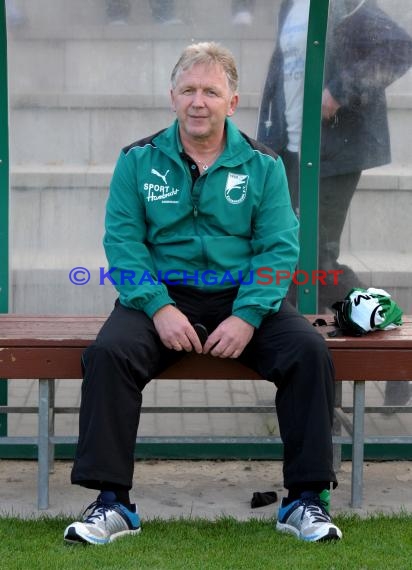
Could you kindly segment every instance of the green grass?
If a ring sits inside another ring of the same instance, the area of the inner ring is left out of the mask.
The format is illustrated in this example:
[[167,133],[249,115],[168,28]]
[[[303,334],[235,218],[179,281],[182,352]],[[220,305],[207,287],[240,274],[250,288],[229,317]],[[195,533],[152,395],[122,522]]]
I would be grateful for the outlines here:
[[356,516],[338,516],[334,519],[343,532],[345,537],[341,542],[312,544],[304,543],[291,536],[274,532],[272,522],[257,520],[241,522],[225,518],[214,522],[202,520],[178,520],[166,521],[158,520],[146,522],[140,535],[121,539],[107,546],[71,546],[63,544],[62,535],[65,526],[72,521],[62,518],[47,518],[24,520],[10,517],[0,519],[0,568],[9,570],[13,569],[100,570],[146,569],[172,570],[176,569],[195,570],[243,570],[289,569],[379,570],[410,569],[412,565],[412,516],[404,514],[390,516],[378,515],[363,519]]

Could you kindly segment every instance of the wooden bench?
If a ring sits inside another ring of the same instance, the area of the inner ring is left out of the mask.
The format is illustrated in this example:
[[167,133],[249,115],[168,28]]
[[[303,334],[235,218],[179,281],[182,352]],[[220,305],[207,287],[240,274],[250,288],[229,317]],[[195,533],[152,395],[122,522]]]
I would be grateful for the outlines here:
[[[38,413],[38,434],[34,437],[0,436],[0,444],[35,443],[38,447],[38,509],[47,509],[49,502],[49,470],[54,458],[54,447],[56,443],[67,442],[70,438],[54,435],[54,379],[81,379],[80,357],[84,349],[93,341],[106,318],[93,316],[27,316],[6,314],[0,316],[0,378],[17,379],[39,379],[39,408],[29,408],[30,413]],[[352,427],[350,437],[334,435],[334,444],[352,443],[352,464],[351,505],[359,508],[362,504],[364,443],[389,442],[385,436],[370,438],[364,437],[365,381],[412,380],[412,316],[405,316],[403,326],[393,331],[375,332],[362,337],[330,337],[326,334],[334,328],[331,326],[316,328],[324,335],[335,364],[337,381],[350,380],[354,382]],[[183,379],[261,380],[260,376],[236,361],[221,359],[189,353],[179,362],[160,375],[159,379]],[[27,410],[23,407],[0,406],[0,413],[20,413]],[[412,435],[395,438],[398,443],[412,443]],[[319,315],[307,315],[308,319],[313,322]],[[330,323],[331,315],[323,316]],[[271,441],[281,441],[274,436]]]

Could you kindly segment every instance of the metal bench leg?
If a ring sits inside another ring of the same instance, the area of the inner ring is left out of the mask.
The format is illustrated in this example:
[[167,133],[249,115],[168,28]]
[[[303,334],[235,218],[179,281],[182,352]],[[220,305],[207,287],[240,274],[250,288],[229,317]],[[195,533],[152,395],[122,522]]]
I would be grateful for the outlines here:
[[365,401],[365,381],[354,381],[353,404],[353,426],[352,449],[352,473],[351,496],[351,506],[354,508],[359,508],[362,506],[363,492],[363,472],[364,450],[364,423]]
[[[333,465],[335,472],[339,471],[341,467],[342,451],[342,445],[336,442],[333,446]],[[342,407],[342,382],[335,382],[335,409]],[[338,415],[335,410],[333,424],[333,435],[342,436],[342,424],[340,419]]]
[[55,444],[51,442],[51,438],[55,433],[55,410],[54,412],[55,404],[55,379],[47,381],[49,382],[49,430],[48,432],[49,436],[49,440],[48,444],[49,448],[48,452],[49,454],[49,473],[54,473]]
[[38,425],[38,509],[47,509],[49,505],[49,448],[50,408],[50,379],[39,379],[39,402]]

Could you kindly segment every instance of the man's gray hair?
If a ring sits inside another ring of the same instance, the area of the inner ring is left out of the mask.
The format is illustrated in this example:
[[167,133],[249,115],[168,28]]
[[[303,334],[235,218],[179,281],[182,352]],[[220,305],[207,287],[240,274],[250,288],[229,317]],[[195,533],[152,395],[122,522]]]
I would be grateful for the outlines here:
[[177,79],[180,73],[189,69],[194,65],[199,64],[211,65],[216,64],[221,66],[227,76],[229,87],[233,93],[237,92],[238,84],[238,74],[235,60],[233,55],[228,49],[217,43],[213,42],[202,42],[192,44],[186,47],[182,53],[171,74],[171,80],[172,88],[176,88]]

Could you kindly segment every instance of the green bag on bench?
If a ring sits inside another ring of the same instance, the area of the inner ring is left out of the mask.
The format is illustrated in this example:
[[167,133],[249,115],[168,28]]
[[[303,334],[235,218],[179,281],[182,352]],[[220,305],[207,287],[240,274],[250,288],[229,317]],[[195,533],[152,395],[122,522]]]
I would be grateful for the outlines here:
[[393,301],[390,294],[382,289],[370,288],[366,289],[354,288],[347,295],[343,301],[336,302],[332,307],[335,312],[335,324],[346,334],[360,336],[372,331],[381,330],[391,330],[402,324],[402,316],[403,312],[399,306]]

